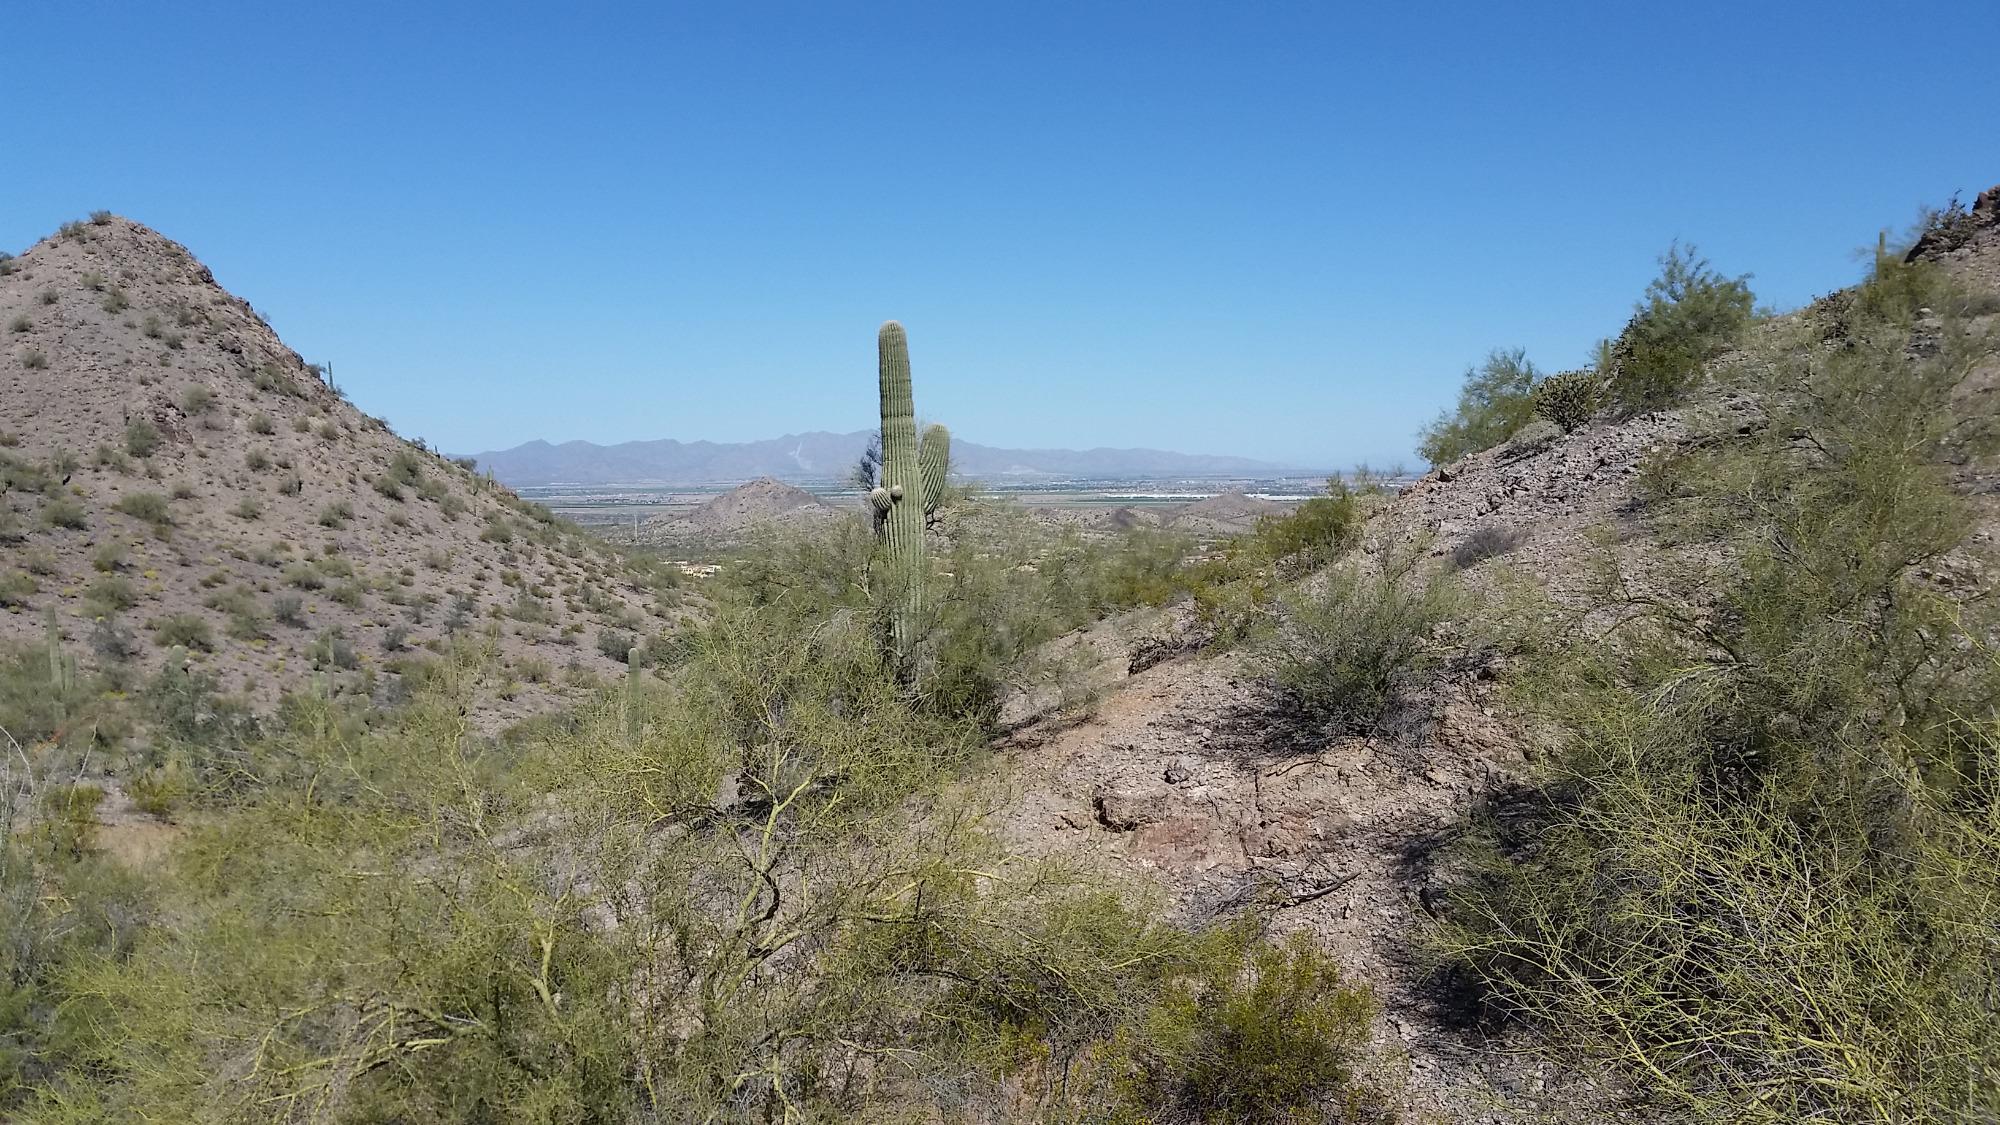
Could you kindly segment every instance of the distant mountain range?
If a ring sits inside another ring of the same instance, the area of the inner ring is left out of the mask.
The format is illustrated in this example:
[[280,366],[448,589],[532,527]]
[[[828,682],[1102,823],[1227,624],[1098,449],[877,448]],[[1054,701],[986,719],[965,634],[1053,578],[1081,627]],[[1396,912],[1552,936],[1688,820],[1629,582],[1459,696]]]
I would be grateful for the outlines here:
[[[602,445],[580,440],[554,444],[537,439],[506,450],[475,454],[478,464],[509,486],[662,484],[685,485],[737,482],[766,476],[787,481],[824,481],[846,478],[868,444],[870,431],[843,434],[813,432],[744,443],[685,442],[669,439]],[[1259,476],[1286,473],[1289,466],[1241,457],[1197,455],[1146,449],[1036,450],[1002,449],[954,439],[952,451],[955,470],[963,476],[986,480],[1031,480],[1038,477],[1135,478]]]

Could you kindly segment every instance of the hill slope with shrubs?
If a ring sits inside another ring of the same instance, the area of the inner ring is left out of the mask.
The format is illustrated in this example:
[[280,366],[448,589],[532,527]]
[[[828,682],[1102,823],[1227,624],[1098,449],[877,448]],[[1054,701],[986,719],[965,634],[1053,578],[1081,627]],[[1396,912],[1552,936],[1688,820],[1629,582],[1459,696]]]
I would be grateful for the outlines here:
[[2000,679],[1993,429],[2000,357],[2000,191],[1969,211],[1939,214],[1909,257],[1883,247],[1863,283],[1787,315],[1751,314],[1745,289],[1677,248],[1604,365],[1561,382],[1561,421],[1536,408],[1545,380],[1513,352],[1473,371],[1450,438],[1455,455],[1395,498],[1330,511],[1316,565],[1299,578],[1257,565],[1197,599],[1233,622],[1202,655],[1142,667],[1085,722],[1053,720],[1020,730],[1000,772],[1018,794],[1001,819],[1015,848],[1162,882],[1178,917],[1211,920],[1264,909],[1274,931],[1307,935],[1382,1003],[1373,1040],[1391,1061],[1376,1079],[1413,1120],[1549,1120],[1944,1122],[1994,1117],[2000,972],[2000,800]]
[[[1728,276],[1673,260],[1596,369],[1547,378],[1503,352],[1462,403],[1461,454],[1402,493],[1348,481],[1210,552],[1152,528],[1117,537],[1056,531],[989,497],[942,509],[925,557],[926,600],[908,619],[921,675],[892,663],[868,529],[848,520],[755,544],[712,586],[709,604],[640,675],[497,735],[474,721],[504,668],[489,644],[455,645],[387,715],[359,695],[301,694],[256,731],[221,730],[200,706],[174,713],[196,776],[169,847],[137,855],[95,811],[102,796],[44,744],[11,762],[0,888],[0,1111],[22,1121],[1011,1121],[1098,1122],[1962,1121],[1994,1118],[2000,962],[2000,665],[1992,604],[2000,197],[1934,222],[1909,259],[1882,249],[1863,284],[1784,317],[1745,312]],[[16,704],[49,676],[30,661],[0,680]]]
[[332,691],[391,692],[397,668],[464,635],[489,639],[512,674],[507,694],[538,698],[568,669],[590,676],[622,674],[622,664],[599,650],[601,635],[642,638],[664,631],[677,597],[666,576],[641,573],[598,542],[352,407],[321,368],[303,362],[246,302],[226,292],[182,246],[125,219],[102,214],[74,223],[5,264],[0,277],[0,437],[1,641],[57,647],[123,686],[138,685],[170,663],[209,678],[215,690],[266,710],[283,692],[321,681]]

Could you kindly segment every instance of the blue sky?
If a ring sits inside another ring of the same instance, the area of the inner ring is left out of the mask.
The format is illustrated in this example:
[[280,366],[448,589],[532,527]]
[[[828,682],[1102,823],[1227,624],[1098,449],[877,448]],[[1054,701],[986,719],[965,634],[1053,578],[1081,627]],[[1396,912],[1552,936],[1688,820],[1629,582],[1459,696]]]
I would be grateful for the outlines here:
[[357,405],[454,452],[504,447],[531,438],[734,440],[873,425],[874,327],[891,316],[909,326],[920,412],[988,445],[1146,445],[1327,466],[1414,461],[1412,432],[1451,399],[1463,369],[1495,346],[1523,346],[1546,369],[1580,364],[1594,339],[1616,331],[1670,239],[1693,239],[1721,269],[1751,273],[1761,301],[1790,308],[1857,275],[1856,248],[1930,204],[2000,182],[1998,4],[958,4],[239,4],[0,0],[7,166],[0,178],[0,247],[17,252],[67,219],[108,207],[183,241],[310,360],[330,360]]

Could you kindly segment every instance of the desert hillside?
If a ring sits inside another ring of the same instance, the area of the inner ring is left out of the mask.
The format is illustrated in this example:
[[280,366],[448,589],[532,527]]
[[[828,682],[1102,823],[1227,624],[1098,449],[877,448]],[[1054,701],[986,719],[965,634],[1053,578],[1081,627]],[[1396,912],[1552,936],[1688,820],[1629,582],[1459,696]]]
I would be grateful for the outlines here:
[[[1640,939],[1602,954],[1627,963],[1569,997],[1542,976],[1574,967],[1589,916],[1505,917],[1466,867],[1466,842],[1496,832],[1516,850],[1479,861],[1528,863],[1562,831],[1578,785],[1644,788],[1613,770],[1580,775],[1562,729],[1577,722],[1595,738],[1631,737],[1577,704],[1606,652],[1637,661],[1621,630],[1681,654],[1659,693],[1752,661],[1746,614],[1775,612],[1737,587],[1797,525],[1891,554],[1881,595],[1845,594],[1835,613],[1889,631],[1894,599],[1930,603],[1968,661],[1950,677],[1977,725],[1991,722],[1981,669],[2000,648],[2000,623],[1983,610],[2000,578],[2000,458],[1990,438],[2000,380],[2000,187],[1861,286],[1754,325],[1670,406],[1636,412],[1602,410],[1566,429],[1537,421],[1497,444],[1437,467],[1368,515],[1350,559],[1307,579],[1293,613],[1324,605],[1341,617],[1293,627],[1295,649],[1253,646],[1155,662],[1162,643],[1197,625],[1174,615],[1108,622],[1084,635],[1106,696],[1085,722],[1057,714],[1013,732],[1000,771],[1020,792],[1005,817],[1013,847],[1166,883],[1187,918],[1227,917],[1258,902],[1274,908],[1278,931],[1309,934],[1385,1000],[1377,1043],[1409,1064],[1395,1069],[1402,1111],[1421,1121],[1731,1120],[1750,1099],[1727,1064],[1687,1060],[1671,1080],[1626,1068],[1676,1057],[1679,1044],[1634,1041],[1625,1055],[1575,1026],[1550,1049],[1551,1023],[1578,1010],[1611,1021],[1628,991],[1686,1018],[1679,1030],[1696,1040],[1759,1039],[1759,1050],[1796,1052],[1792,1077],[1763,1095],[1787,1107],[1755,1120],[1960,1120],[1890,1069],[1884,1057],[1868,1091],[1820,1097],[1811,1075],[1852,1073],[1833,1048],[1766,1045],[1768,998],[1728,1026],[1724,1005],[1746,1002],[1718,984],[1714,1026],[1643,990],[1671,954],[1649,963]],[[1423,621],[1429,655],[1398,668],[1376,714],[1357,724],[1338,699],[1304,709],[1272,671],[1314,652],[1316,674],[1363,682],[1343,665],[1374,607],[1355,588]],[[1725,851],[1752,816],[1710,807],[1680,826],[1721,855],[1675,855],[1667,874],[1691,896],[1745,894],[1702,863],[1750,863]],[[1689,924],[1740,958],[1762,941],[1778,963],[1841,972],[1810,925],[1778,925],[1741,939],[1688,903]],[[1940,488],[1930,498],[1914,483],[1862,533],[1834,511],[1871,504],[1844,484],[1795,511],[1784,494],[1852,458],[1860,485],[1895,489],[1898,471]],[[1911,269],[1935,268],[1954,281],[1899,322],[1867,309]],[[1927,431],[1924,412],[1940,411],[1925,461],[1899,468],[1858,444],[1870,429]],[[1837,658],[1828,639],[1766,655],[1796,684]],[[1470,987],[1466,967],[1513,938],[1524,964],[1487,970],[1516,991]],[[1894,540],[1898,520],[1924,525],[1929,503],[1965,519],[1913,546]],[[1776,564],[1785,588],[1811,589],[1822,567],[1874,564],[1808,557]],[[1887,381],[1841,402],[1811,379],[1835,379],[1847,363]],[[1843,1043],[1915,1031],[1907,1008],[1875,1027],[1842,1026]],[[1452,609],[1434,609],[1378,577],[1393,571],[1448,595]],[[1757,506],[1719,523],[1701,505],[1738,490]],[[1837,882],[1803,850],[1782,860],[1792,879]],[[1642,824],[1595,830],[1605,846],[1644,849]],[[1485,944],[1441,958],[1439,933],[1457,924]],[[1818,906],[1838,931],[1876,908],[1828,901]],[[1699,730],[1699,704],[1665,719],[1681,732]],[[1636,874],[1612,870],[1633,883],[1609,891],[1650,903]],[[1993,921],[1991,898],[1968,901],[1968,917]],[[1804,1004],[1855,1003],[1836,987]],[[1656,637],[1643,632],[1654,613],[1672,622]],[[1703,480],[1702,457],[1731,474]],[[1931,665],[1920,659],[1904,675],[1920,681]],[[1896,752],[1871,745],[1874,769]],[[1983,1050],[1947,1035],[1951,1050]],[[1664,640],[1690,627],[1696,642]]]
[[[1862,282],[1783,315],[1757,312],[1749,286],[1678,246],[1593,368],[1547,375],[1497,351],[1423,436],[1435,467],[1401,490],[1358,476],[1292,505],[1230,493],[1182,507],[1054,517],[921,471],[906,330],[882,326],[876,383],[906,503],[900,540],[885,486],[868,523],[777,480],[755,480],[650,533],[736,546],[683,621],[674,592],[503,490],[362,417],[172,243],[113,218],[72,227],[7,265],[9,600],[0,707],[20,740],[0,857],[1,987],[0,1110],[56,1125],[82,1119],[1249,1122],[1953,1123],[1994,1117],[1999,979],[2000,616],[1993,613],[2000,367],[2000,190],[1931,217],[1906,258],[1881,245]],[[187,661],[254,699],[319,678],[271,724],[218,725],[214,699],[159,675],[139,698],[169,737],[131,740],[109,707],[143,673]],[[522,689],[562,663],[597,688],[557,700]],[[650,673],[606,682],[642,634]],[[433,653],[385,677],[413,644]]]
[[0,444],[5,476],[0,525],[7,546],[0,569],[0,638],[42,644],[50,635],[89,664],[148,673],[172,657],[214,674],[221,689],[265,704],[321,675],[363,688],[423,647],[440,648],[452,635],[491,638],[536,694],[565,667],[612,675],[622,667],[610,654],[662,629],[673,613],[674,591],[653,586],[603,546],[459,465],[403,439],[350,403],[180,245],[136,223],[103,214],[68,226],[9,262],[0,278]]

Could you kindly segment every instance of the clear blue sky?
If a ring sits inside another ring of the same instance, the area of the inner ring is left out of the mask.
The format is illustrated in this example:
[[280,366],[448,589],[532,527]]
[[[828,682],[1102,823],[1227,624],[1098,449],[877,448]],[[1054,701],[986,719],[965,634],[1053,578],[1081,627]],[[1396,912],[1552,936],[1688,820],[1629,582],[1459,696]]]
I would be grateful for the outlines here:
[[528,439],[749,438],[873,425],[874,327],[892,316],[910,328],[920,411],[974,441],[1007,445],[1143,445],[1329,465],[1413,460],[1412,431],[1451,398],[1463,368],[1494,346],[1524,346],[1545,369],[1579,364],[1593,339],[1616,331],[1670,238],[1694,239],[1721,269],[1753,273],[1760,300],[1789,308],[1856,276],[1855,248],[1929,204],[2000,182],[2000,3],[928,4],[239,4],[0,0],[0,248],[18,251],[66,219],[108,207],[183,241],[311,360],[330,360],[357,405],[454,452],[503,447]]

